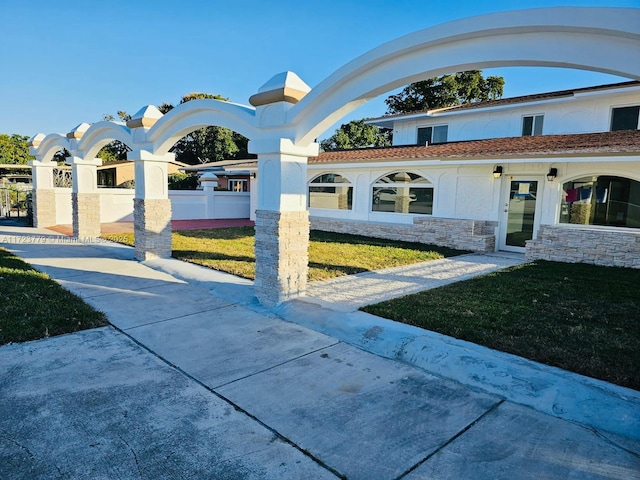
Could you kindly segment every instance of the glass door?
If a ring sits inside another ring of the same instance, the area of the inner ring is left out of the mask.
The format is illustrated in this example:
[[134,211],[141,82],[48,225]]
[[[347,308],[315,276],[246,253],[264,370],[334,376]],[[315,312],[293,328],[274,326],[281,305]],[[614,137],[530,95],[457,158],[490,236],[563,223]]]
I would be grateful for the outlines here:
[[504,205],[501,226],[501,235],[500,248],[504,250],[518,251],[522,251],[526,245],[526,241],[534,238],[537,230],[536,202],[537,203],[539,179],[533,180],[530,178],[522,179],[515,177],[505,179],[508,183],[508,187],[503,204]]

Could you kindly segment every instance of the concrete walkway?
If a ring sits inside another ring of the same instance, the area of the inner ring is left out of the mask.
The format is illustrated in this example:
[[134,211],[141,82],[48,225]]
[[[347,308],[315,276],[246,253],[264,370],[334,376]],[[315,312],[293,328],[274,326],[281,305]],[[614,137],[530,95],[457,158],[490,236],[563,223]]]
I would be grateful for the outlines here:
[[395,267],[310,283],[306,294],[309,300],[320,301],[334,309],[352,311],[364,306],[430,289],[509,267],[525,263],[524,255],[501,252],[489,255],[472,254],[404,266]]
[[[259,306],[254,297],[251,282],[171,259],[142,263],[133,260],[133,249],[109,243],[80,244],[50,231],[0,226],[0,243],[106,313],[113,326],[38,341],[0,347],[0,478],[23,479],[76,478],[152,478],[289,479],[310,478],[395,479],[516,479],[521,478],[640,479],[640,440],[560,419],[507,400],[507,396],[475,388],[400,361],[384,358],[340,340],[358,312],[344,313],[313,300],[290,302],[272,311]],[[613,416],[620,422],[637,422],[639,404],[625,388],[632,416],[600,403],[600,414]],[[365,322],[377,322],[378,331],[368,323],[362,337],[379,346],[394,323],[367,317]],[[341,315],[346,323],[329,335],[303,325],[324,316],[330,325]]]

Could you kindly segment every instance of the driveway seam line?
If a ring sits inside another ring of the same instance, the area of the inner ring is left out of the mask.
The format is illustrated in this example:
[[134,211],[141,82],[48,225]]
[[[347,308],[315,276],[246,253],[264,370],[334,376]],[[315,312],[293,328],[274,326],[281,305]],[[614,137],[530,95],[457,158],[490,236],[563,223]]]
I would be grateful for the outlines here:
[[169,361],[136,339],[131,336],[125,331],[114,325],[111,325],[114,329],[122,334],[167,365],[211,393],[218,398],[232,406],[235,410],[245,415],[256,422],[260,425],[279,438],[280,440],[294,448],[320,466],[333,474],[338,478],[346,480],[348,477],[330,466],[307,450],[301,447],[278,431],[226,397],[174,364]]
[[481,415],[457,433],[417,463],[411,467],[394,480],[400,480],[421,466],[434,456],[456,440],[468,431],[483,419],[507,401],[503,398],[493,405]]
[[322,347],[282,362],[280,363],[264,369],[244,376],[219,385],[215,386],[211,388],[222,388],[237,382],[251,377],[271,370],[286,364],[297,360],[318,352],[335,346],[343,342],[340,341],[335,342],[335,343]]
[[165,322],[184,318],[193,315],[197,315],[208,312],[212,312],[224,309],[230,307],[238,305],[236,302],[232,304],[226,305],[214,308],[211,308],[178,316],[160,320],[152,321],[147,323],[126,328],[116,327],[126,331],[133,330],[139,328],[159,324]]

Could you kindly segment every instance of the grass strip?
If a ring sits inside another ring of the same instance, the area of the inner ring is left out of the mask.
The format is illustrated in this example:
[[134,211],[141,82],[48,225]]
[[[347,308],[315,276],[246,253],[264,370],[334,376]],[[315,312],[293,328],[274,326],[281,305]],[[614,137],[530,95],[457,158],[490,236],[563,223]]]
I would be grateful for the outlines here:
[[4,249],[0,248],[0,345],[16,342],[22,342],[108,325],[105,315],[94,309],[77,296],[66,290],[43,273],[36,270],[19,258]]

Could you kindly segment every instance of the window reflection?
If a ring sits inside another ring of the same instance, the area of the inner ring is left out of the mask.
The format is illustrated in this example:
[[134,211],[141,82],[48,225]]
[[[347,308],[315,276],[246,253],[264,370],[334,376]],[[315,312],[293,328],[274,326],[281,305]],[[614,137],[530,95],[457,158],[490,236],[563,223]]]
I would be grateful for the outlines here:
[[353,187],[348,179],[338,174],[332,173],[326,173],[318,176],[311,180],[309,187],[308,204],[309,208],[317,208],[347,210],[352,210],[353,194]]
[[623,227],[640,228],[640,182],[627,178],[612,176],[593,176],[577,179],[563,184],[563,200],[559,219],[560,223],[591,225],[601,225]]
[[413,173],[401,171],[390,174],[383,177],[376,181],[372,188],[372,211],[399,213],[420,214],[432,214],[433,204],[433,188],[431,183],[425,178]]

